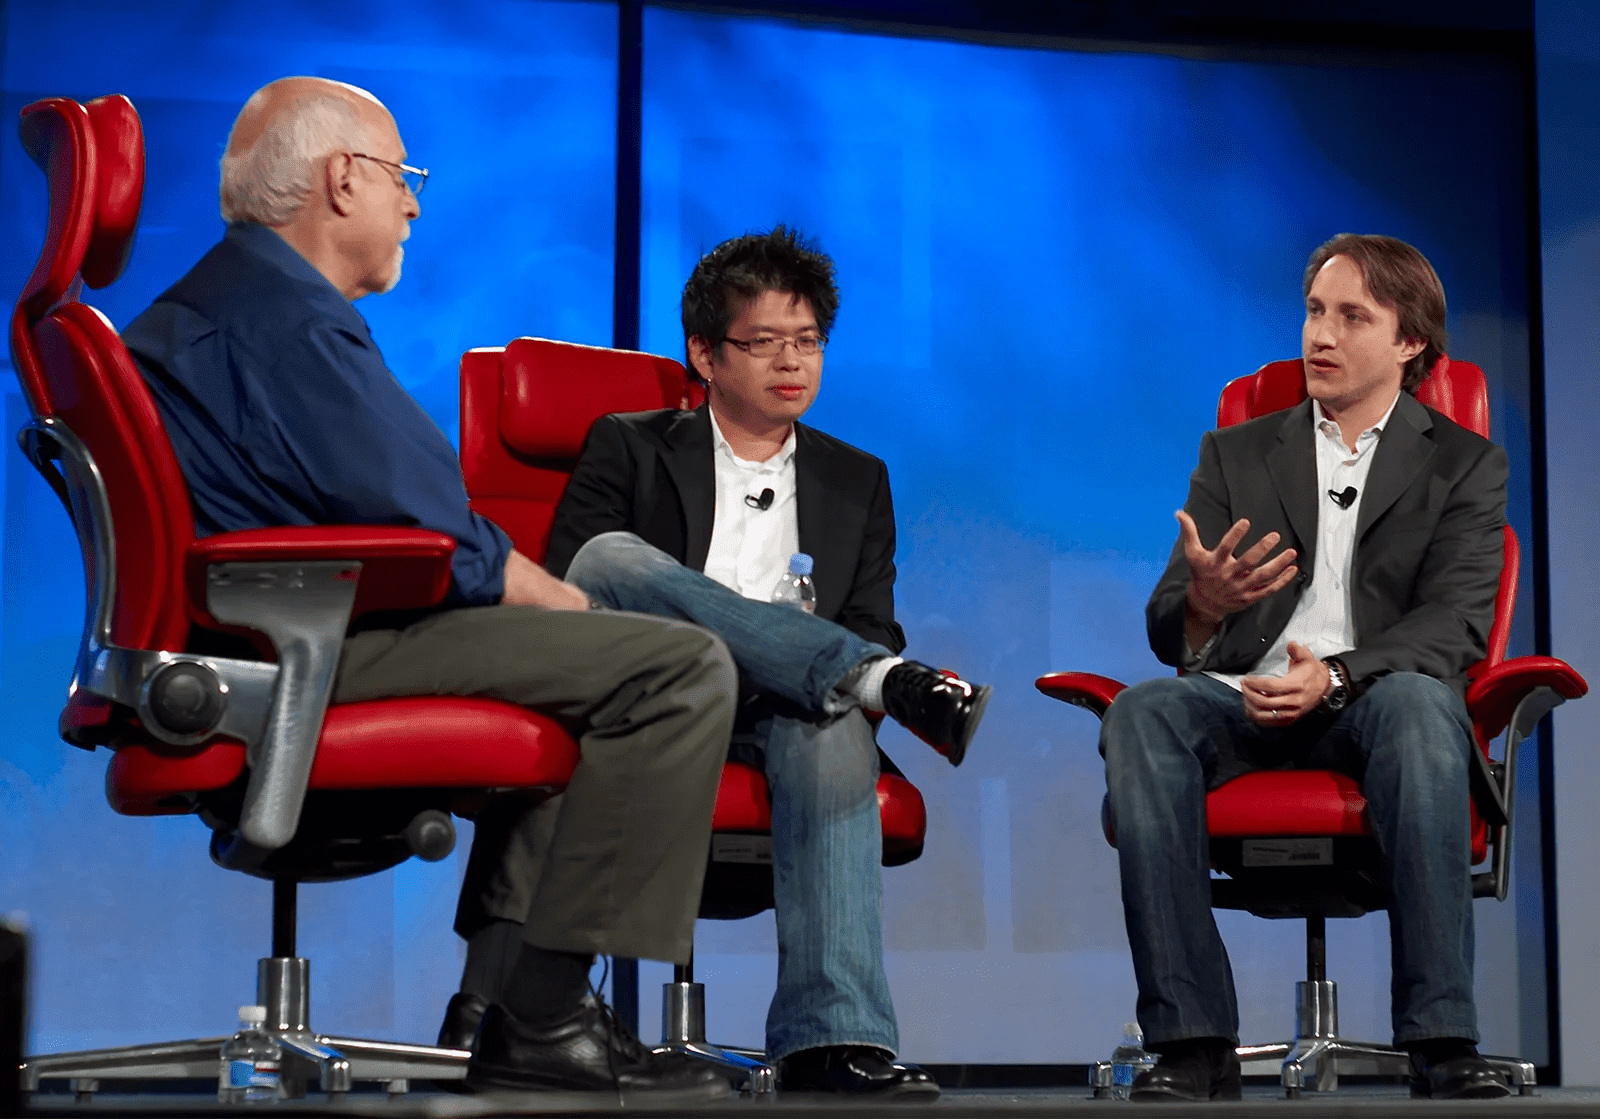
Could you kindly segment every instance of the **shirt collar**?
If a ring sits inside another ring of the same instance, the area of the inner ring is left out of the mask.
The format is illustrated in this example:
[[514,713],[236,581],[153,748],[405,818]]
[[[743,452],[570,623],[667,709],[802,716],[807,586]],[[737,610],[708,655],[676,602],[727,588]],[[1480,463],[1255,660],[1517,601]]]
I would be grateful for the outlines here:
[[[1382,433],[1397,406],[1402,393],[1398,393],[1381,419],[1359,434],[1358,441],[1370,435],[1377,435]],[[1328,425],[1332,425],[1337,435],[1337,423],[1327,418],[1320,405],[1320,401],[1312,399],[1314,426],[1320,431],[1326,431]]]
[[310,285],[322,295],[331,296],[326,309],[330,314],[344,319],[352,326],[358,325],[362,334],[370,338],[370,332],[364,319],[349,300],[319,271],[278,233],[266,225],[245,221],[229,223],[224,239],[270,264],[295,281]]
[[780,470],[786,467],[795,454],[796,441],[794,425],[792,423],[785,442],[776,454],[764,462],[753,463],[738,456],[724,435],[711,405],[707,402],[706,409],[712,425],[714,450],[726,453],[734,462],[752,466],[765,470]]

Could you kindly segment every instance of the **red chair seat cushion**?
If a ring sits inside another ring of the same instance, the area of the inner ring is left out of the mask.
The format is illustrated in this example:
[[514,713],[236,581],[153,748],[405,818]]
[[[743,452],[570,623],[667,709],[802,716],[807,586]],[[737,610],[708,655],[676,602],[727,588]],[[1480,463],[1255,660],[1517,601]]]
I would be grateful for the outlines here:
[[[719,785],[713,817],[713,832],[769,833],[771,829],[771,799],[765,776],[757,767],[733,760],[725,764]],[[922,848],[926,832],[926,808],[920,792],[906,778],[893,774],[881,774],[878,780],[877,791],[886,854]]]
[[[308,785],[312,790],[406,788],[481,788],[564,787],[578,761],[578,746],[562,727],[547,717],[512,704],[482,698],[430,697],[393,698],[329,707]],[[244,746],[222,740],[195,750],[141,744],[118,749],[107,773],[107,797],[116,811],[133,816],[188,812],[187,795],[222,788],[236,780],[245,768]]]
[[[1214,837],[1237,838],[1288,836],[1370,836],[1366,815],[1366,801],[1356,780],[1346,775],[1326,770],[1272,770],[1251,772],[1232,779],[1207,795],[1207,832]],[[1471,863],[1481,863],[1487,856],[1487,827],[1474,813],[1471,840]]]
[[1232,779],[1206,796],[1208,834],[1218,837],[1293,836],[1360,836],[1369,834],[1365,818],[1366,802],[1355,779],[1328,770],[1273,770],[1251,772]]

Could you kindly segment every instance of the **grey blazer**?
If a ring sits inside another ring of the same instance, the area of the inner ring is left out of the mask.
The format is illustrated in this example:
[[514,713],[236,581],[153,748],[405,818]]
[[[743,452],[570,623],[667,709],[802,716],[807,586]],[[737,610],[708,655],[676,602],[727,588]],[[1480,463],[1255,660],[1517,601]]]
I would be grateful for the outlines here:
[[[1433,676],[1464,692],[1464,671],[1485,654],[1501,568],[1507,465],[1505,451],[1403,393],[1377,445],[1360,509],[1350,583],[1357,648],[1342,655],[1357,692],[1383,674],[1405,671]],[[1247,672],[1284,629],[1312,573],[1319,512],[1329,498],[1318,489],[1310,400],[1296,407],[1205,434],[1185,505],[1206,545],[1213,546],[1237,518],[1248,518],[1251,524],[1239,552],[1274,530],[1298,553],[1299,576],[1283,589],[1224,620],[1200,670]],[[1150,647],[1162,662],[1179,667],[1184,652],[1184,609],[1189,570],[1179,539],[1146,609]]]

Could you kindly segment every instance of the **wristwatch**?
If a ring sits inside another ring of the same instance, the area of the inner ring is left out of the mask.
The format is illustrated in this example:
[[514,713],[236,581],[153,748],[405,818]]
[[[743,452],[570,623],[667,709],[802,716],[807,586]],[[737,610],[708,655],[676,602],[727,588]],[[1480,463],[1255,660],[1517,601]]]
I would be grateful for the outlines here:
[[1351,689],[1348,672],[1343,662],[1333,657],[1323,658],[1323,663],[1327,666],[1330,677],[1330,687],[1320,703],[1322,707],[1331,712],[1339,712],[1347,706],[1351,698]]

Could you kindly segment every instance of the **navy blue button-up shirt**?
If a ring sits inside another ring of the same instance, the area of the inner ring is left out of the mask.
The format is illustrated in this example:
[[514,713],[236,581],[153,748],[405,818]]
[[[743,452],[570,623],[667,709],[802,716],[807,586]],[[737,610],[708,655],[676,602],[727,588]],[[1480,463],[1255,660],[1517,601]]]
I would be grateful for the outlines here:
[[335,287],[274,231],[262,225],[236,222],[217,245],[127,328],[122,337],[144,374],[190,489],[198,535],[284,525],[363,523],[423,527],[454,537],[452,605],[498,603],[511,544],[503,530],[469,510],[459,461],[447,438],[388,370],[363,318]]

